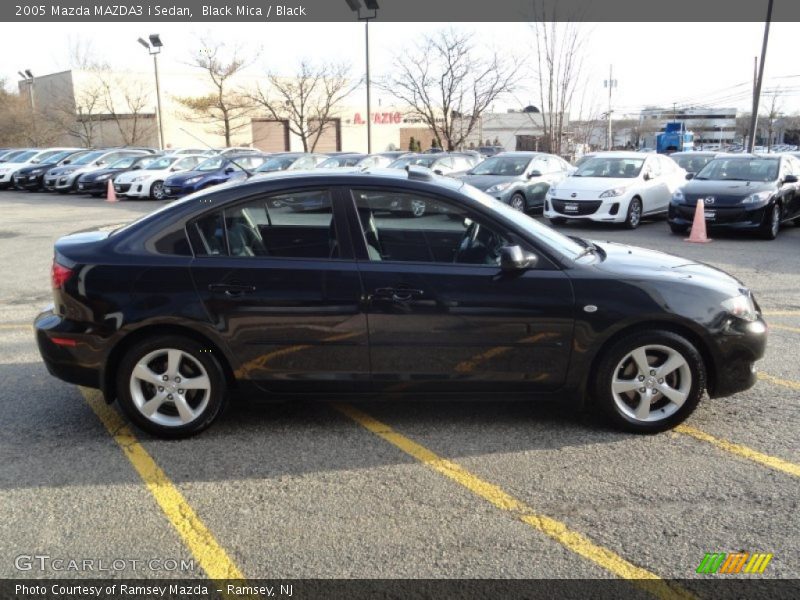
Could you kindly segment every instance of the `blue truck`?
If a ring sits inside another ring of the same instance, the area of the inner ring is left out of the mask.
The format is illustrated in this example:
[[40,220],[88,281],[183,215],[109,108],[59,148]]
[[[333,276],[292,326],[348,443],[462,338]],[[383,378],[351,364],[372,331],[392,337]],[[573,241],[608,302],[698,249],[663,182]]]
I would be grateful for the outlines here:
[[666,122],[664,131],[656,135],[656,152],[662,154],[670,154],[674,152],[690,151],[694,149],[694,133],[686,131],[685,123],[681,122]]

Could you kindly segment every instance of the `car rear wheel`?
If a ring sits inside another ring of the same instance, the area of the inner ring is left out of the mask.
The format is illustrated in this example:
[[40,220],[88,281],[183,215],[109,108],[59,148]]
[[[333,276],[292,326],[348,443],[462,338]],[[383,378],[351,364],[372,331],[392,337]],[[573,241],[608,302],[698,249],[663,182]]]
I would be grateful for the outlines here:
[[159,437],[168,438],[180,438],[196,434],[210,425],[222,411],[226,401],[225,380],[221,367],[211,352],[196,341],[178,336],[157,336],[138,343],[127,351],[120,364],[118,374],[118,396],[122,409],[131,420],[144,430]]
[[669,429],[683,421],[694,411],[703,393],[706,383],[706,373],[703,359],[696,347],[684,337],[672,332],[661,330],[635,332],[619,340],[607,351],[603,351],[603,356],[597,367],[594,388],[596,402],[612,423],[620,429],[638,433],[655,433]]
[[509,202],[509,204],[512,208],[521,212],[524,212],[526,208],[526,203],[524,195],[518,192],[513,194]]
[[774,240],[778,235],[780,228],[781,209],[779,204],[775,203],[768,211],[761,229],[761,237],[767,240]]
[[629,229],[635,229],[641,224],[642,210],[642,201],[637,197],[633,197],[629,203],[626,218],[624,222],[625,227]]
[[157,181],[152,184],[150,192],[150,198],[154,200],[163,200],[166,198],[166,194],[164,190],[164,186],[163,181]]

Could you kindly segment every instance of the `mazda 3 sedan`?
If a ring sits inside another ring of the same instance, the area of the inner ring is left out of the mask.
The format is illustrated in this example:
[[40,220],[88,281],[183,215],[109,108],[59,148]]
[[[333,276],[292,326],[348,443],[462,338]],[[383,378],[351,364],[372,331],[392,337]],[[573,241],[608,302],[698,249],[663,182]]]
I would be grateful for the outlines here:
[[[108,403],[116,399],[132,421],[158,437],[182,437],[201,431],[217,418],[230,396],[249,394],[272,399],[311,394],[325,399],[366,397],[541,398],[599,406],[618,427],[637,432],[657,432],[674,426],[692,413],[706,389],[711,397],[726,396],[753,386],[766,343],[766,324],[750,290],[741,282],[711,266],[638,247],[566,237],[462,182],[413,168],[407,170],[285,172],[196,193],[118,229],[79,232],[56,241],[52,271],[53,304],[34,320],[38,347],[50,373],[68,382],[101,389]],[[388,195],[426,203],[425,215],[413,219],[384,201]],[[292,210],[313,203],[314,210]]]

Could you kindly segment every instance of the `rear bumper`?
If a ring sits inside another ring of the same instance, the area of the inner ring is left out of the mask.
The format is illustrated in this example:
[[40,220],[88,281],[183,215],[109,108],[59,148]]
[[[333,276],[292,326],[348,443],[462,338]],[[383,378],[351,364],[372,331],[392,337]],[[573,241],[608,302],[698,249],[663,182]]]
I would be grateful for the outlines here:
[[[101,374],[105,357],[105,348],[97,346],[98,337],[85,335],[75,323],[66,320],[54,313],[51,308],[38,315],[33,323],[38,348],[47,369],[54,376],[69,383],[95,388],[101,388]],[[69,340],[69,345],[64,345],[63,340]]]

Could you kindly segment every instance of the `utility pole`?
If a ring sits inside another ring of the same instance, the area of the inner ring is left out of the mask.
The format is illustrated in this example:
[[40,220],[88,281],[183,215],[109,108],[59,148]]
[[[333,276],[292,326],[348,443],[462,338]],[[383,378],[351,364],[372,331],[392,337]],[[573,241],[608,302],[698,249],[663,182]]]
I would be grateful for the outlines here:
[[607,149],[611,150],[613,146],[612,127],[612,90],[617,84],[616,80],[613,79],[613,65],[610,65],[609,70],[609,78],[605,83],[606,87],[608,87],[608,111],[607,115],[608,119],[607,145]]
[[748,152],[752,153],[753,151],[757,125],[760,95],[763,79],[764,68],[770,28],[773,5],[773,0],[769,0],[762,45],[761,58],[758,68],[758,73],[754,93],[750,127],[750,136]]

